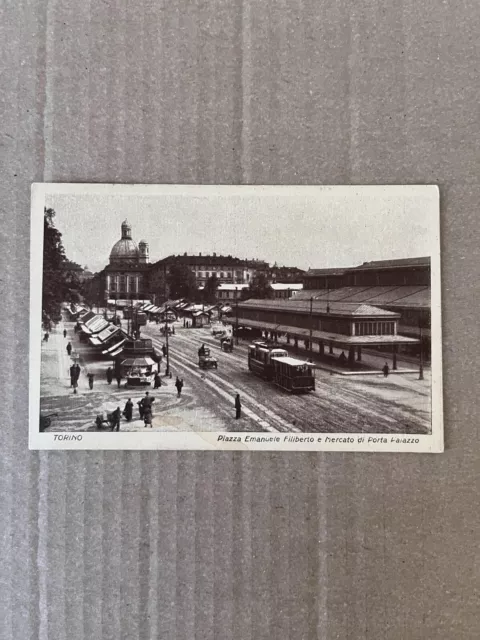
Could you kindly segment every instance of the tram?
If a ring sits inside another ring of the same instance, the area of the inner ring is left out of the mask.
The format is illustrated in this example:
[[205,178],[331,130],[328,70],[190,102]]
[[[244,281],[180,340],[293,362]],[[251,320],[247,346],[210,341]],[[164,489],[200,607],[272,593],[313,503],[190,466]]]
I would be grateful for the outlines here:
[[314,369],[311,363],[296,359],[289,356],[287,351],[279,345],[261,341],[256,341],[248,348],[248,367],[250,371],[274,384],[282,389],[291,393],[299,393],[313,391],[315,390],[315,380]]

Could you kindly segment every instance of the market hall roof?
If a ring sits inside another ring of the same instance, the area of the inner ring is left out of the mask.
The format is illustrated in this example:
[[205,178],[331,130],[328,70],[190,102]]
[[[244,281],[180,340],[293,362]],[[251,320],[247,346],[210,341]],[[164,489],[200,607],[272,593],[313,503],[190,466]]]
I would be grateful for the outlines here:
[[251,299],[238,304],[239,309],[245,309],[273,311],[310,314],[310,305],[312,305],[312,313],[315,315],[323,315],[366,318],[373,317],[378,318],[378,317],[395,319],[401,317],[398,313],[382,309],[368,304],[358,303],[319,301],[315,300],[311,303],[310,300],[298,300],[297,297],[287,300],[277,300]]
[[349,303],[357,302],[381,307],[385,306],[403,308],[429,308],[431,305],[431,294],[430,287],[422,285],[408,285],[390,286],[387,285],[383,286],[372,286],[368,287],[356,286],[344,287],[332,290],[322,289],[303,290],[296,295],[295,301],[308,300],[313,297],[314,301],[328,300],[332,303],[338,301]]

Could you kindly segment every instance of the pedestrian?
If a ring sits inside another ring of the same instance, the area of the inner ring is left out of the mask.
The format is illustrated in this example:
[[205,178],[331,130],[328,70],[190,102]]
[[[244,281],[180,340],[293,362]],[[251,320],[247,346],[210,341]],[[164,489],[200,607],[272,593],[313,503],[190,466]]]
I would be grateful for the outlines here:
[[73,363],[70,367],[70,371],[71,387],[73,387],[76,379],[76,368],[74,364]]
[[141,400],[137,402],[137,404],[139,412],[140,419],[143,419],[144,415],[144,412],[143,401]]
[[112,383],[113,377],[113,371],[111,367],[108,367],[106,373],[106,375],[107,381],[109,385]]
[[177,391],[177,397],[180,399],[183,386],[183,379],[180,379],[177,375],[175,384]]
[[161,378],[158,372],[155,374],[154,381],[154,390],[162,386]]
[[383,368],[382,369],[383,373],[385,378],[387,378],[389,374],[389,367],[387,362],[385,362],[385,364]]
[[118,388],[120,388],[122,377],[120,373],[117,373],[116,378]]
[[153,415],[152,413],[151,406],[147,406],[149,407],[145,407],[144,414],[144,425],[146,429],[149,425],[151,429],[152,427],[152,419]]
[[64,329],[63,334],[64,338],[68,337],[67,336],[67,331],[68,330]]
[[[66,347],[66,351],[67,349],[68,356],[70,356],[72,351],[72,346],[70,342],[69,341]],[[47,340],[48,342],[48,337]]]
[[144,414],[148,409],[152,410],[152,405],[155,401],[154,397],[150,396],[149,392],[147,391],[144,398],[141,400],[144,411]]
[[80,377],[81,370],[80,366],[77,361],[77,363],[74,365],[75,369],[75,378],[77,383]]
[[166,357],[167,353],[167,349],[165,345],[162,345],[162,352],[164,357]]
[[242,405],[241,404],[240,396],[237,392],[235,399],[235,405],[236,415],[236,419],[239,419],[241,416],[241,409]]
[[92,373],[88,373],[87,376],[90,390],[94,389],[93,388],[94,380],[94,375],[96,375]]
[[121,411],[120,407],[116,407],[118,408],[112,413],[112,431],[116,431],[118,432],[120,428],[121,412]]
[[49,331],[45,332],[44,337],[44,341],[47,342],[48,342],[49,338],[49,332],[47,332]]
[[131,399],[132,398],[128,398],[124,408],[123,414],[127,421],[131,421],[133,416],[133,403]]

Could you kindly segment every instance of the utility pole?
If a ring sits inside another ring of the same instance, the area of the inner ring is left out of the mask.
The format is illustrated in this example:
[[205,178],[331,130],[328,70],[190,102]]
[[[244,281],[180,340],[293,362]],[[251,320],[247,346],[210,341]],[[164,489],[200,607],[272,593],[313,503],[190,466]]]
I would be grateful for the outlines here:
[[169,350],[169,335],[168,322],[168,318],[166,314],[165,325],[166,347],[166,367],[165,376],[169,376],[170,375],[170,371]]
[[239,342],[238,335],[238,287],[235,287],[235,295],[236,301],[235,299],[236,305],[236,320],[235,339],[236,337],[235,343],[238,347]]
[[310,324],[309,331],[309,345],[310,357],[312,360],[313,352],[312,338],[313,330],[313,295],[310,299],[310,319],[309,326]]
[[419,376],[419,380],[424,380],[424,376],[423,353],[423,346],[422,331],[422,327],[421,320],[419,320],[420,343],[420,357]]

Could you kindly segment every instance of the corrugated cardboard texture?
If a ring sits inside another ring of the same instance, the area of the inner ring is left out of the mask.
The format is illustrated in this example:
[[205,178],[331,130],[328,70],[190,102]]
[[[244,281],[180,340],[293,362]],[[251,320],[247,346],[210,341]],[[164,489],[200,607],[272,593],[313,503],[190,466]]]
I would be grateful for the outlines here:
[[[0,22],[3,66],[1,136],[2,221],[1,440],[1,623],[4,640],[150,639],[175,640],[421,639],[477,639],[479,630],[478,535],[479,458],[478,435],[478,205],[479,201],[478,90],[480,11],[477,1],[441,2],[434,0],[249,0],[239,1],[122,0],[6,0]],[[181,183],[439,183],[442,192],[445,347],[446,451],[445,455],[116,452],[27,452],[27,375],[29,220],[29,183],[42,180]]]

